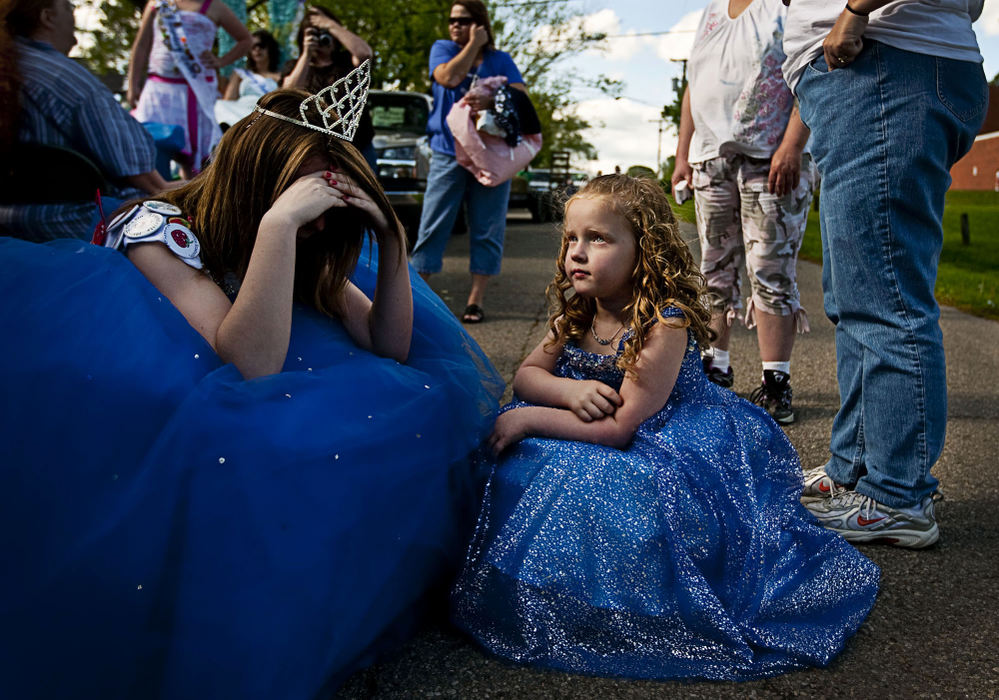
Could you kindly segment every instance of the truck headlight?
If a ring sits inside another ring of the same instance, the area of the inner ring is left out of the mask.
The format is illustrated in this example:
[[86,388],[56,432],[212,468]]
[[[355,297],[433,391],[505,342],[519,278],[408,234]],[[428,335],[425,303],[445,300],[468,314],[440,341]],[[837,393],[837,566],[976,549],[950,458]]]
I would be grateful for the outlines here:
[[407,146],[396,146],[383,149],[378,152],[378,156],[379,160],[398,160],[415,161],[416,157],[416,148],[414,144]]
[[414,178],[418,175],[415,161],[410,160],[406,161],[402,160],[385,160],[379,159],[378,164],[378,174],[380,178],[390,179],[409,178]]

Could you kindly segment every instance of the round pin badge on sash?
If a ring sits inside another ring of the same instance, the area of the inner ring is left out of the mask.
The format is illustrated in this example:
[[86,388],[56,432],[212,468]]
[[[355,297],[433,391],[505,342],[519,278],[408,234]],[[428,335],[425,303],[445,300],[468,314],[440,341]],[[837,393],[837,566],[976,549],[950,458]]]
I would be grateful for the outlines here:
[[129,220],[140,208],[137,204],[128,211],[113,218],[107,226],[107,236],[105,240],[105,247],[116,249],[120,246],[124,233],[124,228],[123,223]]
[[180,208],[170,203],[154,200],[150,200],[143,202],[143,206],[150,211],[167,216],[177,216],[182,213]]
[[141,238],[154,233],[162,227],[165,219],[163,215],[148,210],[140,212],[133,218],[124,225],[124,235],[129,238]]
[[105,241],[104,246],[109,248],[116,249],[120,246],[123,238],[123,227],[118,227],[113,229],[109,228]]
[[167,224],[164,233],[165,242],[170,250],[180,257],[188,259],[196,258],[199,254],[200,250],[200,244],[196,237],[185,227],[175,223]]
[[109,230],[116,227],[129,220],[140,209],[140,205],[135,205],[128,211],[116,216],[109,222],[108,227]]

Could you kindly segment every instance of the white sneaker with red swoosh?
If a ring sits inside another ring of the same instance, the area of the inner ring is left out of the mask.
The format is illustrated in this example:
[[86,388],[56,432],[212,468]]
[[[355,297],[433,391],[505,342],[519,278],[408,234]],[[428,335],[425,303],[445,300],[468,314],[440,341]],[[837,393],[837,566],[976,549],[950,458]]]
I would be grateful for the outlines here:
[[938,540],[939,532],[935,517],[933,496],[926,496],[920,504],[911,507],[897,508],[884,505],[856,491],[842,491],[827,498],[814,500],[803,504],[821,525],[840,534],[851,543],[885,543],[903,547],[918,549],[930,546]]
[[825,471],[825,466],[820,466],[804,472],[804,478],[803,489],[800,502],[805,503],[815,500],[828,498],[846,490],[846,487],[835,482]]

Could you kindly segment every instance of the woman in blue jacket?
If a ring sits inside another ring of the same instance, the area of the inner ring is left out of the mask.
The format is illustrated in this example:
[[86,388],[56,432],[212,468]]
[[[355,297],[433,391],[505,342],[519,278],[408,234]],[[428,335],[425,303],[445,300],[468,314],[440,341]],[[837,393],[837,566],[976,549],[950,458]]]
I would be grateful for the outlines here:
[[470,89],[474,77],[506,76],[509,86],[527,92],[522,77],[509,54],[495,48],[487,10],[482,0],[457,0],[449,10],[449,40],[438,40],[432,45],[429,62],[434,103],[427,127],[432,155],[418,238],[411,255],[412,266],[424,279],[441,270],[443,253],[463,200],[467,200],[471,253],[470,257],[471,289],[462,317],[463,322],[476,323],[484,320],[483,297],[489,278],[500,273],[510,181],[490,188],[477,182],[470,172],[456,162],[453,136],[445,121],[450,108]]

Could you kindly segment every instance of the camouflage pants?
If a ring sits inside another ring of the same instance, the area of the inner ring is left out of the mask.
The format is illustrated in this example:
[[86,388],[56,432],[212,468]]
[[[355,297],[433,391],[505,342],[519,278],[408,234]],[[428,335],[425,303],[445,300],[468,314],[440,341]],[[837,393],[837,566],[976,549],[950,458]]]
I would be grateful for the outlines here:
[[812,197],[815,173],[810,154],[803,155],[800,182],[794,190],[781,197],[768,193],[769,160],[749,158],[738,153],[714,158],[692,166],[697,226],[702,252],[701,272],[705,275],[712,312],[728,314],[730,322],[741,305],[739,269],[745,261],[751,288],[750,306],[746,321],[751,326],[753,307],[781,316],[799,313],[800,305],[796,276],[797,257]]

